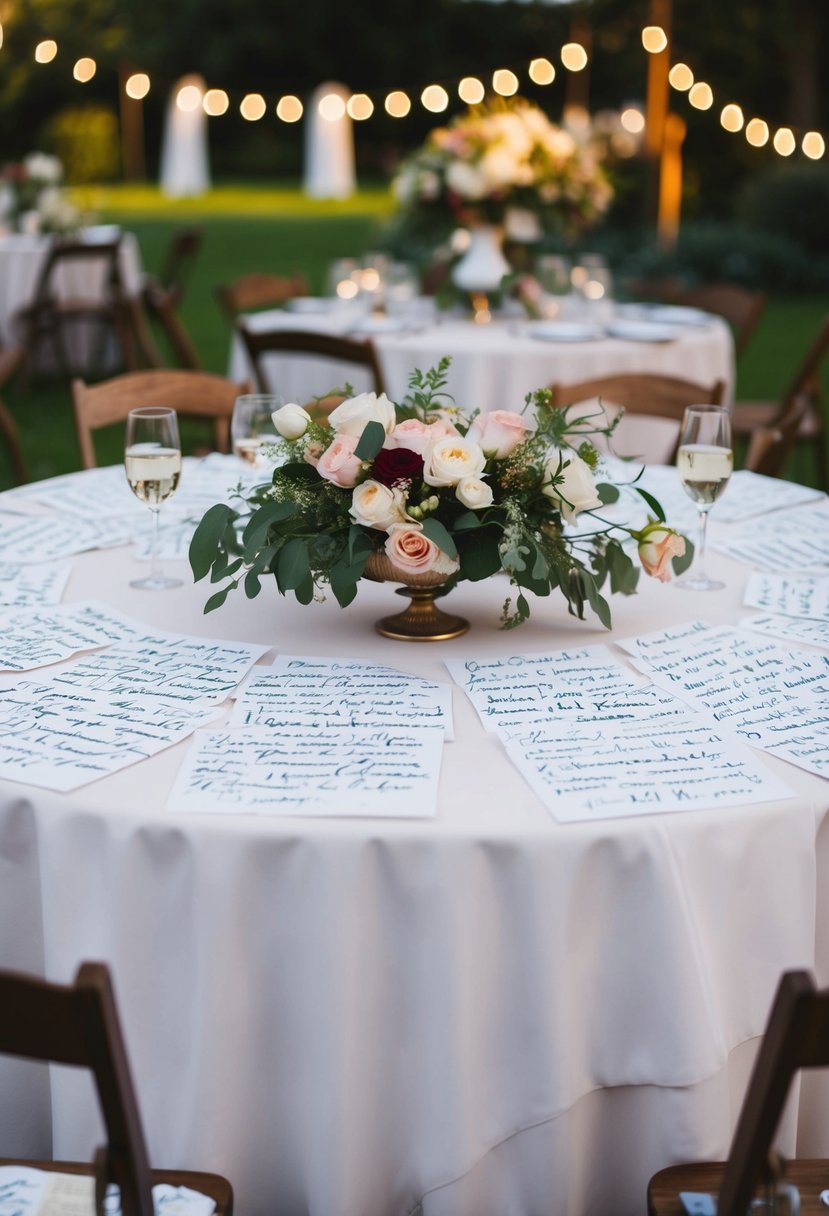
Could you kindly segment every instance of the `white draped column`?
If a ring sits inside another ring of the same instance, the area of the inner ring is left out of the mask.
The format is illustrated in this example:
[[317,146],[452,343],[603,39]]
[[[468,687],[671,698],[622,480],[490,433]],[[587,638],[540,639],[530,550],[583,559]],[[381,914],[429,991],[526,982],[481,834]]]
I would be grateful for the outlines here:
[[340,84],[328,82],[320,85],[315,91],[306,112],[305,143],[304,192],[313,198],[345,198],[353,194],[355,187],[354,152],[352,122],[345,108],[351,92]]
[[210,187],[207,129],[207,118],[202,103],[206,84],[201,76],[193,74],[181,78],[172,89],[167,109],[161,152],[160,185],[162,192],[169,197],[190,197],[204,194]]

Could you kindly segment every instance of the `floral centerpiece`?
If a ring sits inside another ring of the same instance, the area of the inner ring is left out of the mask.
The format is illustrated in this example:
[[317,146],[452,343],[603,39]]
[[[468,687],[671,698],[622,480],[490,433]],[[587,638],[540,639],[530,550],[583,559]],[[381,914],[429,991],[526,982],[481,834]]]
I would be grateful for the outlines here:
[[63,167],[58,157],[35,151],[26,156],[22,162],[6,165],[0,172],[0,221],[12,230],[33,233],[71,233],[80,229],[83,219],[82,213],[72,200],[63,184]]
[[601,163],[600,151],[588,134],[581,136],[551,122],[540,108],[524,99],[499,99],[471,108],[447,126],[433,129],[422,147],[401,165],[392,186],[401,207],[396,222],[399,237],[434,246],[459,226],[475,229],[494,226],[515,241],[538,240],[544,232],[573,239],[602,216],[611,202],[613,191]]
[[[610,610],[601,588],[630,595],[635,589],[640,571],[621,542],[633,536],[645,571],[664,581],[690,564],[692,547],[667,524],[657,500],[639,489],[654,515],[639,531],[603,521],[598,511],[619,496],[615,486],[596,480],[600,458],[590,436],[611,434],[617,423],[552,408],[547,389],[529,395],[523,412],[505,410],[466,416],[444,396],[448,358],[428,373],[414,372],[408,397],[397,407],[383,395],[366,393],[344,399],[325,420],[316,420],[300,405],[287,404],[272,414],[280,440],[274,445],[277,464],[270,483],[256,488],[240,509],[221,503],[210,508],[196,527],[189,557],[195,578],[225,583],[207,602],[205,612],[217,608],[240,582],[249,598],[259,594],[262,577],[272,577],[279,591],[307,604],[327,587],[343,608],[353,601],[362,577],[399,582],[413,598],[412,607],[384,631],[396,637],[445,637],[453,634],[437,616],[432,600],[462,580],[479,581],[503,570],[518,593],[503,606],[503,625],[517,626],[531,614],[526,592],[545,597],[559,590],[572,613],[583,619],[585,603],[610,627]],[[594,517],[583,531],[577,523],[582,515]]]

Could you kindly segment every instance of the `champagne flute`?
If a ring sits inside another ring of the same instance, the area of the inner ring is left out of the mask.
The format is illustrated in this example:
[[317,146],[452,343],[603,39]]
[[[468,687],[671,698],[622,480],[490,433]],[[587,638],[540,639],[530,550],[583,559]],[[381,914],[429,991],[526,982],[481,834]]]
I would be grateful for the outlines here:
[[727,408],[718,406],[692,406],[685,410],[680,435],[677,459],[679,477],[685,491],[696,504],[700,513],[700,539],[694,565],[687,575],[677,580],[677,585],[685,589],[704,591],[721,589],[725,583],[707,577],[705,569],[705,553],[708,515],[713,505],[723,492],[730,478],[733,468],[730,415]]
[[278,441],[279,437],[272,420],[272,412],[285,403],[280,395],[270,393],[242,394],[235,400],[231,422],[231,436],[234,455],[257,470],[269,467],[262,449]]
[[148,576],[131,582],[132,587],[151,590],[162,590],[182,585],[181,580],[165,576],[160,569],[157,556],[160,506],[174,493],[179,481],[182,461],[176,410],[163,407],[146,407],[131,410],[127,417],[125,448],[125,469],[127,480],[134,494],[149,507],[153,515],[153,527],[150,552],[150,571]]

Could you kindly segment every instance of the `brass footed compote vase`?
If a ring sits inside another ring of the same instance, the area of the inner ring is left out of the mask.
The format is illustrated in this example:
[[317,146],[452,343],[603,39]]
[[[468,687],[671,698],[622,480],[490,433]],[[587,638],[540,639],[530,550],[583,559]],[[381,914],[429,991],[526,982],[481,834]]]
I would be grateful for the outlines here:
[[402,611],[382,618],[374,625],[378,633],[393,640],[416,641],[443,641],[461,636],[469,630],[469,622],[463,617],[442,611],[435,602],[436,591],[447,582],[447,575],[435,572],[411,573],[400,570],[383,553],[373,553],[367,560],[363,576],[374,582],[395,582],[404,584],[397,589],[397,594],[410,597],[410,604]]

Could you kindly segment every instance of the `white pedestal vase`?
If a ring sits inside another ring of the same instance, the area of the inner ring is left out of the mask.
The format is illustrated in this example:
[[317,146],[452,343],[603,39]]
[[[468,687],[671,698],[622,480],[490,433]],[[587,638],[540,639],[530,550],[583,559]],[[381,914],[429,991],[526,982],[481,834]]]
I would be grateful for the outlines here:
[[512,270],[502,251],[503,231],[496,226],[482,225],[471,230],[471,239],[469,247],[452,272],[452,282],[462,291],[487,293],[495,291],[500,287],[502,279]]

